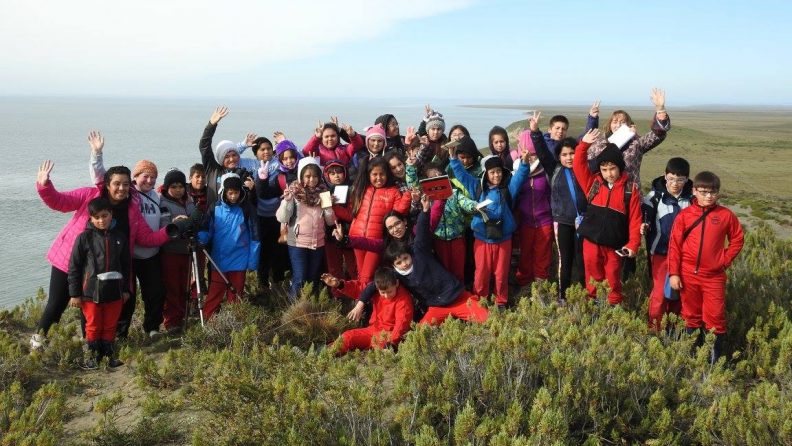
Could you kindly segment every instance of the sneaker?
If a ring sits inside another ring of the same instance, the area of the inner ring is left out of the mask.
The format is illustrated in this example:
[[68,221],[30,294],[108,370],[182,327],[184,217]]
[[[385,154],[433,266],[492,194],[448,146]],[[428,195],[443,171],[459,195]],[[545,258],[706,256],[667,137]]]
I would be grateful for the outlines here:
[[161,332],[157,330],[152,330],[148,332],[148,335],[150,339],[156,339],[160,337],[161,336]]
[[39,350],[43,348],[46,343],[46,337],[40,334],[36,333],[31,336],[30,341],[30,345],[32,350]]

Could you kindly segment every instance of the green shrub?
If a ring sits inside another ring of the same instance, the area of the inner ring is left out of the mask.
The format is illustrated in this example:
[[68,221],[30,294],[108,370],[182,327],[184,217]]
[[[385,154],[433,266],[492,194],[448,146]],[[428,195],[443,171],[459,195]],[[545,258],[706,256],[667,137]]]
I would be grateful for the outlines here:
[[22,385],[17,381],[12,384],[9,389],[0,393],[0,443],[4,446],[45,446],[58,444],[63,430],[63,419],[66,409],[64,392],[56,383],[47,384],[39,388],[33,395],[29,402],[25,397]]

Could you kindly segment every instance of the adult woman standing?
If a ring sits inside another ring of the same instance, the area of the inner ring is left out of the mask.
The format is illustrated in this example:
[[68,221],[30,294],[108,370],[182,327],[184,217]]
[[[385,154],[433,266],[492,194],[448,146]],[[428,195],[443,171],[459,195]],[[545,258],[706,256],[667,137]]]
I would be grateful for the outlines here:
[[[76,238],[86,227],[89,217],[87,206],[92,199],[101,196],[108,198],[113,205],[113,216],[116,228],[129,237],[131,251],[137,243],[143,246],[160,246],[167,241],[168,237],[164,228],[156,232],[152,231],[140,212],[138,202],[130,197],[131,171],[125,166],[114,166],[107,170],[102,184],[91,187],[80,188],[66,192],[58,192],[49,178],[55,164],[48,160],[39,167],[36,186],[39,196],[48,207],[59,212],[74,212],[73,216],[56,237],[47,254],[47,258],[52,266],[47,304],[37,327],[37,332],[31,339],[31,346],[36,349],[43,346],[46,334],[52,324],[58,322],[69,301],[68,276],[68,267],[70,255]],[[104,143],[103,137],[97,132],[91,132],[88,139],[92,149],[101,148]]]

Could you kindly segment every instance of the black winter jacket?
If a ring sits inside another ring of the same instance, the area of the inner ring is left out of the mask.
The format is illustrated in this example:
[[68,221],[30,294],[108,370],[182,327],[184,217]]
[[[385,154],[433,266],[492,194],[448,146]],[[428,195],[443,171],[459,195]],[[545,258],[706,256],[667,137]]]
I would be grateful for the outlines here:
[[[79,235],[75,241],[70,260],[68,278],[69,292],[71,297],[80,297],[90,299],[98,303],[113,301],[121,297],[121,293],[130,292],[130,256],[127,238],[112,226],[110,230],[100,230],[93,226],[89,221],[86,230]],[[115,271],[121,273],[124,278],[114,283],[113,288],[118,285],[119,289],[103,289],[98,283],[97,274]]]

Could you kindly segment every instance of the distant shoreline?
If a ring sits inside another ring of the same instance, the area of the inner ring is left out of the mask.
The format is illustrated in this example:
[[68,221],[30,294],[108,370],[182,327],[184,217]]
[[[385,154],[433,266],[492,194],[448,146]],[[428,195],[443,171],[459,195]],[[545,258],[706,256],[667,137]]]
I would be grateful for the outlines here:
[[[685,112],[708,112],[731,113],[757,112],[774,113],[787,113],[792,111],[792,106],[780,106],[776,105],[772,106],[752,105],[690,105],[688,106],[669,106],[670,109]],[[569,105],[534,104],[530,105],[514,104],[460,104],[456,106],[466,108],[487,109],[521,110],[530,111],[537,109],[582,109],[587,110],[591,104]],[[645,111],[651,111],[652,107],[646,106],[624,105],[615,105],[611,108],[629,108],[630,110]],[[609,108],[603,104],[603,108]]]

